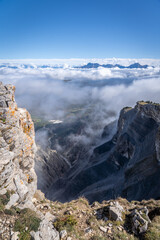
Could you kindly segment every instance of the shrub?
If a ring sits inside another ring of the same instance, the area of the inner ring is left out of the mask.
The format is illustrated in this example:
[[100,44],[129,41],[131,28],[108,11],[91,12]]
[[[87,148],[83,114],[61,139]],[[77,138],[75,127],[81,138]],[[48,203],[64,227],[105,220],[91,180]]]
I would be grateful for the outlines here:
[[19,239],[22,240],[31,240],[32,239],[30,234],[29,231],[24,231],[26,232],[21,232],[19,235]]
[[156,230],[158,229],[152,228],[150,229],[149,230],[144,236],[144,239],[147,240],[156,240],[160,239],[160,232],[158,231]]
[[76,219],[71,215],[67,215],[62,217],[61,217],[56,220],[53,225],[54,225],[55,228],[59,231],[63,230],[64,228],[68,230],[68,231],[72,231],[74,225],[78,224],[77,223]]
[[4,205],[0,202],[0,213],[2,213],[4,209]]
[[7,205],[8,201],[9,203],[10,197],[10,193],[8,190],[4,195],[0,195],[0,204]]
[[15,206],[13,206],[10,208],[16,212],[16,214],[20,214],[22,210],[19,208]]
[[[36,232],[38,230],[40,223],[41,220],[37,217],[35,212],[29,209],[24,209],[22,210],[21,211],[19,217],[15,222],[14,229],[12,229],[16,232],[20,232],[19,240],[29,240],[30,235],[29,233],[30,231],[34,231]],[[27,227],[27,232],[26,230]]]
[[148,231],[144,234],[144,238],[142,239],[149,240],[156,240],[160,239],[160,216],[156,216],[153,220],[149,227]]
[[5,209],[4,212],[6,215],[12,215],[10,216],[16,215],[16,211],[13,209]]

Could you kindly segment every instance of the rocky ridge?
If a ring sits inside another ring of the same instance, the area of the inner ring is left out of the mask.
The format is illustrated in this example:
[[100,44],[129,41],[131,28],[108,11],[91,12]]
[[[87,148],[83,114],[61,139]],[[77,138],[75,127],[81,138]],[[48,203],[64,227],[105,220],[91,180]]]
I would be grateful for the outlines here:
[[46,195],[50,199],[57,199],[65,202],[80,196],[85,196],[91,203],[96,200],[99,201],[107,200],[116,198],[120,196],[130,200],[140,200],[153,198],[158,200],[160,197],[159,191],[160,183],[160,166],[159,162],[160,148],[160,104],[139,101],[134,108],[128,107],[121,110],[116,133],[110,140],[95,148],[89,161],[82,170],[73,176],[67,173],[65,177],[60,179],[51,185]]

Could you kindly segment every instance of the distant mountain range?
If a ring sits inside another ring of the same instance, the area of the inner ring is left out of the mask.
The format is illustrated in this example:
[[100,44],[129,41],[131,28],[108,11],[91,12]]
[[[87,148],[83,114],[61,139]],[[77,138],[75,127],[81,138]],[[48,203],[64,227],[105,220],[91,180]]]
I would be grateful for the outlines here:
[[[74,66],[74,68],[89,69],[93,69],[91,68],[95,69],[99,67],[109,68],[113,68],[118,67],[120,69],[143,69],[141,68],[145,69],[149,67],[149,65],[142,65],[138,63],[135,63],[128,66],[124,66],[119,64],[105,64],[93,63],[89,62],[88,64],[80,66]],[[36,67],[31,64],[22,64],[18,66],[14,65],[2,64],[1,66],[0,64],[0,68],[7,68],[16,69],[20,68],[25,69],[30,68],[34,69]],[[49,65],[45,64],[47,65],[37,65],[36,69],[37,68],[44,68],[42,69],[51,68],[55,69],[62,68],[64,67],[62,66],[55,66]]]
[[128,66],[125,66],[117,64],[113,65],[114,64],[102,64],[102,65],[98,63],[88,63],[88,64],[81,66],[78,67],[81,68],[89,68],[87,69],[94,68],[102,67],[107,68],[113,68],[117,67],[121,69],[128,69],[126,68],[131,69],[136,69],[141,68],[139,69],[145,68],[145,69],[149,67],[149,65],[142,65],[138,63],[135,63]]

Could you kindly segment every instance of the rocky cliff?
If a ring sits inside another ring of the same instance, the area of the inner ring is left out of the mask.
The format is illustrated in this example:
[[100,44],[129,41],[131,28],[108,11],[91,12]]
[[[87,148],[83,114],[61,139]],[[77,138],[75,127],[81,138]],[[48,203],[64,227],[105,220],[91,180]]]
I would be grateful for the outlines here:
[[27,240],[31,239],[31,234],[33,239],[38,240],[42,240],[46,238],[50,240],[59,240],[59,234],[55,229],[52,223],[54,217],[51,213],[42,211],[41,201],[43,202],[44,198],[44,194],[37,190],[37,177],[34,168],[34,159],[36,151],[34,125],[30,116],[30,115],[26,109],[18,108],[14,98],[15,87],[11,85],[4,85],[0,82],[0,239],[5,240],[22,240],[26,239]]
[[160,184],[160,166],[159,162],[160,130],[160,105],[153,103],[140,101],[134,108],[128,107],[124,108],[120,113],[116,134],[112,138],[112,139],[95,148],[94,152],[89,161],[81,171],[74,175],[71,168],[71,173],[67,173],[66,178],[62,178],[51,186],[47,194],[50,199],[58,199],[62,201],[66,201],[83,195],[92,202],[96,200],[101,202],[105,199],[117,198],[119,196],[125,197],[129,200],[138,200],[154,198],[159,199],[160,195],[159,190]]
[[11,85],[4,86],[1,82],[0,84],[0,194],[5,194],[9,190],[14,192],[8,204],[8,207],[17,202],[20,204],[30,204],[30,201],[36,190],[37,180],[36,175],[34,169],[34,157],[36,149],[34,138],[34,126],[30,116],[26,109],[18,108],[14,98],[15,87]]

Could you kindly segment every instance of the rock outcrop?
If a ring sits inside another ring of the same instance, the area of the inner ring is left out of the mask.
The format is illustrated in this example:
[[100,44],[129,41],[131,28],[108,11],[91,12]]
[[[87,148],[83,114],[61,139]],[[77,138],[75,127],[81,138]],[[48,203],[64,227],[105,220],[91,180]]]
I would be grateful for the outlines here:
[[59,240],[59,234],[55,229],[52,223],[54,216],[50,213],[44,213],[38,209],[36,203],[44,200],[44,194],[37,190],[37,177],[34,168],[34,159],[36,151],[34,125],[30,115],[26,109],[18,108],[14,98],[15,87],[11,85],[4,85],[0,82],[0,214],[2,220],[0,224],[0,239],[10,240],[25,239],[31,239],[31,234],[33,235],[33,239],[38,240],[47,238],[49,240]]
[[44,150],[40,147],[42,146],[37,146],[37,151],[35,157],[35,170],[37,177],[37,185],[40,190],[45,193],[51,184],[52,182],[52,184],[58,179],[63,176],[63,174],[69,170],[70,169],[70,165],[66,160],[65,162],[65,158],[60,155],[57,151],[50,149],[49,148]]
[[37,181],[36,175],[34,169],[34,157],[36,149],[34,138],[34,126],[32,121],[30,115],[26,109],[18,108],[14,98],[15,87],[11,85],[4,86],[1,82],[0,84],[0,194],[5,194],[8,190],[14,192],[14,193],[11,197],[8,207],[17,203],[22,204],[29,204],[32,197],[36,191]]
[[145,233],[147,231],[149,223],[151,223],[151,222],[148,216],[149,211],[148,211],[147,207],[144,208],[136,209],[132,211],[131,215],[132,221],[132,232],[137,235],[140,234]]
[[49,213],[46,213],[40,224],[39,228],[37,232],[31,232],[31,236],[32,236],[34,240],[42,240],[46,239],[53,240],[59,240],[59,234],[55,229],[53,225],[54,216],[48,212]]
[[58,199],[63,201],[67,201],[80,196],[84,196],[92,202],[93,200],[102,201],[105,199],[113,199],[121,196],[130,200],[138,200],[154,198],[159,200],[160,196],[159,190],[160,184],[160,105],[153,103],[140,101],[142,102],[138,102],[134,108],[128,107],[121,110],[116,133],[111,140],[104,143],[94,149],[94,153],[90,159],[78,173],[73,176],[73,172],[66,174],[65,178],[61,178],[50,187],[46,196],[51,199]]

